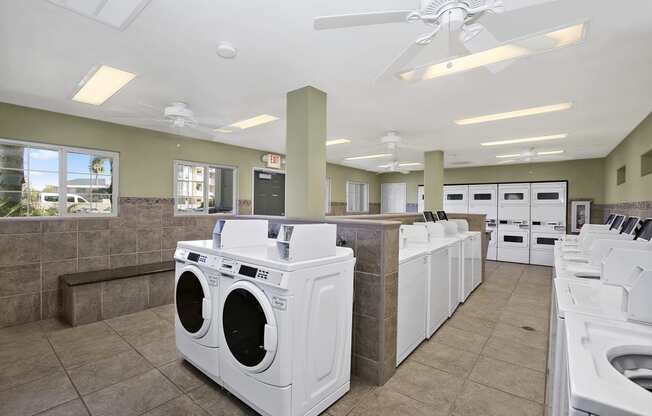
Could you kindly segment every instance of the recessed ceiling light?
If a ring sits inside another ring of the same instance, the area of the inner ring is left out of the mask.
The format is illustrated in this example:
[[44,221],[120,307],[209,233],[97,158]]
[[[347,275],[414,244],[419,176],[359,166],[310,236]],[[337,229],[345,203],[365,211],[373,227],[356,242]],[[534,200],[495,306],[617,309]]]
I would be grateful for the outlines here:
[[564,150],[557,150],[553,151],[549,151],[537,152],[537,155],[550,155],[563,154],[564,152]]
[[515,160],[512,159],[508,160],[504,160],[496,163],[499,164],[505,164],[514,163],[517,161]]
[[345,144],[351,143],[351,140],[347,139],[332,139],[334,140],[330,140],[326,141],[326,146],[330,146],[334,145]]
[[92,75],[86,77],[80,83],[82,86],[72,98],[75,101],[95,105],[101,105],[137,76],[135,74],[105,65],[101,65],[96,71],[91,71]]
[[[405,163],[399,163],[399,167],[403,167],[414,166],[422,165],[422,163],[418,162],[409,162]],[[391,167],[391,164],[386,164],[384,165],[380,165],[377,167],[382,168],[386,168]]]
[[523,143],[552,140],[562,139],[566,138],[569,134],[563,133],[564,134],[546,135],[548,136],[531,137],[527,138],[515,139],[496,141],[481,143],[481,146],[492,146],[512,144]]
[[228,134],[228,133],[232,133],[232,130],[227,128],[219,128],[215,129],[216,132]]
[[483,51],[448,60],[431,65],[426,65],[397,74],[399,78],[405,81],[421,81],[449,75],[513,59],[547,51],[579,42],[584,38],[586,30],[586,23],[581,23],[569,27],[512,41],[506,44]]
[[267,114],[263,114],[258,116],[251,118],[239,121],[227,127],[231,127],[241,129],[246,129],[264,124],[278,120],[280,118]]
[[573,105],[570,101],[565,103],[535,107],[519,110],[501,113],[458,120],[454,121],[457,125],[468,125],[502,120],[548,113],[570,109]]
[[497,155],[496,158],[512,158],[519,157],[522,155],[520,154],[508,154],[506,155]]
[[373,159],[387,157],[393,156],[390,154],[371,154],[373,155],[368,155],[351,157],[345,158],[345,160],[349,161],[360,160]]

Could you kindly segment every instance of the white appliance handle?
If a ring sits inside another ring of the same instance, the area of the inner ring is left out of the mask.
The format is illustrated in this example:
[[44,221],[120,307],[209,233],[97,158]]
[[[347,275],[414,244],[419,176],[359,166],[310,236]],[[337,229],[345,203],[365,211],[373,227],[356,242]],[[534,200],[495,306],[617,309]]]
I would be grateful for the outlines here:
[[277,346],[277,332],[276,327],[266,324],[264,328],[264,349],[267,351],[275,351]]
[[202,300],[202,318],[206,320],[210,319],[211,317],[211,306],[210,299],[205,297]]

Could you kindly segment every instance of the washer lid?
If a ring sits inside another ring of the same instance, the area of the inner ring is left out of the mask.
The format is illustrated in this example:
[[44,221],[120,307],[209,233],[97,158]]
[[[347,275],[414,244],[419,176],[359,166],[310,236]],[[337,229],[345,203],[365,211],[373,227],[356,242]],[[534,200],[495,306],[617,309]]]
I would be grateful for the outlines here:
[[175,305],[177,318],[188,335],[194,338],[199,338],[205,335],[209,328],[212,320],[211,299],[211,294],[208,282],[202,271],[197,266],[189,265],[182,269],[175,285]]

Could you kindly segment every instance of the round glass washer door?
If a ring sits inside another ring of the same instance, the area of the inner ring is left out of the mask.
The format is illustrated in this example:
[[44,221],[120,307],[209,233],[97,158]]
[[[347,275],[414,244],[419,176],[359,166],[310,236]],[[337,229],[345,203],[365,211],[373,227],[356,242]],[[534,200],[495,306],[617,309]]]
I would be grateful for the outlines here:
[[211,306],[212,305],[210,289],[206,278],[201,270],[195,266],[190,265],[183,268],[175,286],[175,304],[177,317],[186,333],[193,338],[200,338],[204,336],[210,327],[212,315]]
[[267,296],[255,285],[246,281],[240,281],[233,284],[227,291],[224,297],[221,316],[224,335],[228,350],[236,362],[245,370],[252,373],[258,373],[267,369],[272,363],[276,353],[277,341],[277,331],[276,322],[273,310]]

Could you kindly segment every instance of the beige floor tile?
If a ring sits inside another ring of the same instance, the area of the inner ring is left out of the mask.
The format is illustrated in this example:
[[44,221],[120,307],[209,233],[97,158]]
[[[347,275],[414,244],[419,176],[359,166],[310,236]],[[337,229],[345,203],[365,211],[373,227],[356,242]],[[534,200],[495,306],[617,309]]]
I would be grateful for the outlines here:
[[94,362],[70,369],[69,372],[70,377],[81,395],[86,395],[114,384],[152,370],[152,366],[139,354],[135,350],[130,350],[125,352]]
[[494,336],[512,340],[513,342],[517,342],[526,345],[542,349],[546,349],[548,345],[548,336],[547,332],[531,331],[509,325],[498,323],[494,332]]
[[143,416],[208,416],[208,413],[196,404],[187,396],[180,396],[144,414]]
[[490,388],[473,382],[467,381],[462,392],[456,400],[452,414],[454,416],[541,416],[543,411],[542,407],[538,404],[495,389]]
[[545,373],[546,367],[547,350],[533,347],[514,342],[511,340],[498,337],[491,337],[485,345],[481,355],[504,361],[519,365]]
[[37,357],[46,354],[51,353],[52,349],[46,338],[38,336],[38,337],[27,336],[23,337],[15,337],[11,339],[5,338],[4,342],[0,343],[0,366],[6,364],[33,357]]
[[212,383],[211,380],[185,360],[176,360],[159,368],[159,370],[181,390],[187,392],[203,384]]
[[515,296],[509,302],[501,313],[507,311],[514,313],[519,314],[531,315],[543,318],[549,317],[549,300],[542,300],[541,303],[534,303]]
[[84,397],[85,401],[93,416],[116,415],[126,416],[137,415],[157,407],[181,395],[179,390],[157,370],[152,370],[139,376],[118,383]]
[[19,385],[27,383],[59,372],[61,368],[59,361],[52,350],[46,350],[42,355],[27,356],[21,359],[6,360],[0,363],[0,391]]
[[170,304],[168,305],[164,305],[149,309],[160,318],[168,321],[174,323],[175,317],[175,304]]
[[447,415],[452,405],[464,382],[463,379],[450,374],[419,363],[412,360],[409,360],[401,365],[386,385],[388,387],[411,398],[423,403],[430,405],[443,415]]
[[539,315],[519,314],[509,310],[505,310],[501,315],[499,321],[501,323],[518,327],[530,327],[543,334],[547,333],[549,324],[549,318]]
[[455,314],[444,324],[450,326],[470,332],[486,336],[490,336],[493,332],[496,323],[490,321],[467,315],[461,311]]
[[7,343],[13,343],[17,341],[25,341],[29,339],[36,339],[45,337],[39,322],[32,322],[30,323],[13,326],[0,329],[0,346],[1,346]]
[[431,340],[422,344],[408,359],[408,362],[412,360],[431,367],[442,370],[454,375],[466,378],[473,368],[478,357],[478,355],[460,349],[435,342]]
[[368,382],[357,377],[353,376],[351,380],[351,386],[349,392],[327,409],[327,414],[334,416],[345,416],[369,394],[377,387]]
[[75,342],[67,344],[59,344],[53,343],[54,349],[65,368],[69,369],[98,361],[105,358],[113,356],[117,354],[131,350],[131,347],[121,338],[116,334],[112,334],[104,337],[81,339]]
[[252,415],[256,413],[249,407],[227,391],[216,384],[217,383],[205,384],[197,388],[190,391],[188,395],[191,399],[211,415],[218,416],[229,416]]
[[436,332],[432,338],[433,341],[473,353],[479,353],[482,349],[488,337],[483,335],[473,333],[458,329],[451,326],[444,326]]
[[351,416],[430,416],[442,414],[438,410],[384,386],[375,390],[370,394],[366,396],[363,401],[348,414]]
[[175,336],[172,336],[167,338],[149,343],[149,344],[135,346],[136,350],[142,354],[152,365],[159,367],[182,358],[176,348]]
[[29,383],[20,385],[0,392],[0,415],[5,416],[17,416],[32,415],[59,405],[76,398],[77,394],[69,380],[61,368],[58,372],[53,375],[36,380]]
[[476,304],[471,302],[460,305],[455,313],[459,313],[461,312],[469,316],[494,322],[496,322],[499,320],[500,316],[505,308],[500,307],[498,308],[493,308]]
[[516,395],[525,399],[543,403],[545,394],[545,377],[544,373],[513,364],[481,356],[469,377],[470,380]]
[[39,413],[38,416],[88,416],[89,414],[86,408],[80,399],[76,399],[50,409],[43,413]]

